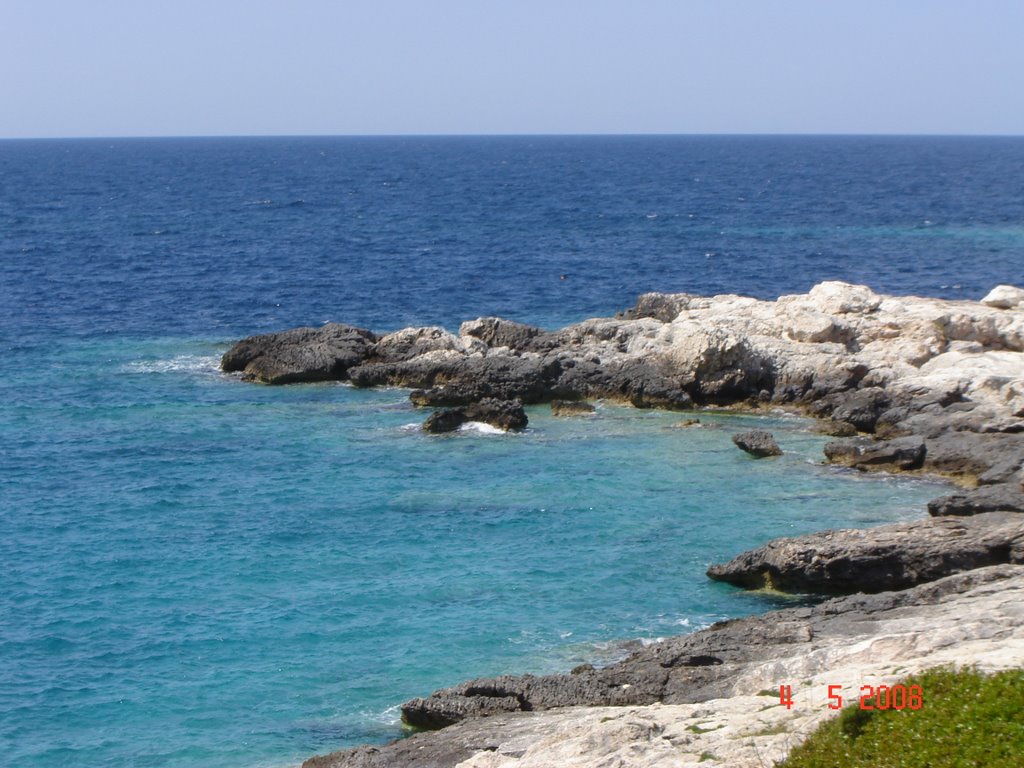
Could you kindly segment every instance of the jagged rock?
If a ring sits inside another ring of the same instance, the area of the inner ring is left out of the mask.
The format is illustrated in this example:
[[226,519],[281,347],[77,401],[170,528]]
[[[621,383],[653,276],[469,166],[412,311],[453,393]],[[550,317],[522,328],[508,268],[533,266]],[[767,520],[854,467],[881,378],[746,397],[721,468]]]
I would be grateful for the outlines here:
[[517,400],[512,401],[487,398],[475,403],[462,407],[437,411],[427,418],[422,427],[424,431],[432,433],[442,433],[454,431],[468,422],[482,422],[506,431],[524,429],[529,422],[521,402]]
[[505,347],[512,350],[523,351],[533,349],[537,339],[545,334],[543,329],[512,321],[491,317],[486,317],[462,323],[460,327],[460,336],[467,336],[482,340],[488,347],[495,348]]
[[570,416],[589,415],[595,413],[595,408],[592,404],[581,401],[552,400],[550,404],[552,415],[557,416]]
[[386,335],[378,339],[371,350],[368,362],[379,364],[393,364],[407,361],[434,353],[430,359],[439,359],[438,353],[454,353],[460,357],[477,355],[482,356],[486,349],[486,345],[478,341],[454,335],[440,327],[425,327],[421,328],[407,328]]
[[1024,289],[1009,285],[999,285],[992,289],[981,301],[982,304],[999,309],[1011,309],[1024,306]]
[[955,413],[943,413],[941,419],[931,419],[930,426],[914,419],[908,422],[915,431],[920,427],[931,430],[926,434],[927,446],[926,469],[969,479],[979,478],[987,472],[1009,460],[1017,459],[1024,462],[1024,440],[1019,435],[978,432],[971,429],[973,419],[958,420]]
[[617,318],[628,319],[653,318],[665,323],[673,321],[683,310],[688,308],[693,297],[689,294],[682,293],[678,294],[646,293],[639,297],[635,306],[616,314]]
[[867,387],[861,389],[831,394],[817,400],[811,408],[811,412],[821,416],[829,415],[835,421],[848,423],[861,432],[869,433],[874,431],[880,415],[889,409],[892,402],[889,394],[882,387]]
[[757,458],[782,455],[782,451],[772,434],[763,430],[751,430],[732,435],[732,442],[742,450]]
[[852,424],[844,421],[837,421],[832,419],[820,423],[817,427],[817,431],[830,436],[837,437],[851,437],[857,435],[858,431]]
[[918,469],[922,466],[927,452],[925,441],[918,437],[911,436],[887,441],[875,441],[863,440],[830,442],[824,447],[824,452],[829,462],[865,470],[869,469],[906,470]]
[[753,589],[768,587],[784,591],[841,594],[904,589],[966,570],[1004,563],[1024,563],[1024,517],[1012,513],[990,512],[968,517],[944,517],[882,526],[874,529],[828,531],[790,538],[780,538],[742,554],[725,564],[711,566],[706,573],[710,578]]
[[967,516],[996,511],[1024,512],[1024,495],[1018,487],[1009,483],[982,486],[976,489],[955,493],[928,502],[928,513],[933,516],[944,516],[948,515]]
[[1003,482],[1013,482],[1014,478],[1024,465],[1024,444],[1021,444],[1021,451],[1018,455],[1009,457],[1005,460],[993,465],[978,477],[978,485],[996,485]]
[[226,372],[242,372],[246,379],[269,384],[281,384],[345,379],[350,368],[360,363],[368,356],[377,337],[370,331],[343,324],[330,323],[318,328],[300,328],[282,332],[249,337],[237,343],[221,358],[221,369]]

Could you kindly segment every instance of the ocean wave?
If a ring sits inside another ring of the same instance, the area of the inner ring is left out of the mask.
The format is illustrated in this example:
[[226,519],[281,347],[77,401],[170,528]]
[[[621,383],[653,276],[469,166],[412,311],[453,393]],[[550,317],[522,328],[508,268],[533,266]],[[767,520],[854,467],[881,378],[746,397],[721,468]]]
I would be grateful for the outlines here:
[[484,435],[504,435],[508,432],[482,422],[471,421],[460,426],[458,431],[464,433],[472,433]]
[[123,366],[121,370],[127,373],[140,373],[144,374],[159,373],[214,373],[219,371],[220,357],[216,355],[179,355],[169,359],[149,360],[134,361]]

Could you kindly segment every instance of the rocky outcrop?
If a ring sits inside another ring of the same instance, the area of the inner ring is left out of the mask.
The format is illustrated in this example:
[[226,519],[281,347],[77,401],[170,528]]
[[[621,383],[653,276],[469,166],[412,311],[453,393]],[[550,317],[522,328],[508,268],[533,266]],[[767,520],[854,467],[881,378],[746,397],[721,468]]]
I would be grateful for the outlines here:
[[436,411],[427,418],[422,427],[424,431],[431,433],[442,433],[455,431],[465,424],[472,422],[483,423],[504,431],[525,429],[528,423],[528,418],[521,402],[517,400],[512,401],[492,399],[488,398],[464,407],[445,409]]
[[1019,488],[1010,483],[999,483],[941,497],[928,503],[929,514],[933,516],[967,516],[996,511],[1014,512],[1019,513],[1024,512],[1024,495]]
[[832,463],[853,467],[862,470],[882,468],[888,470],[908,470],[919,469],[923,464],[927,451],[925,441],[918,437],[907,437],[884,441],[873,441],[864,439],[853,441],[827,443],[824,450],[827,459]]
[[[409,328],[379,337],[367,331],[337,324],[250,338],[238,343],[223,357],[222,368],[265,383],[343,379],[359,386],[395,385],[414,389],[413,402],[436,407],[462,406],[488,398],[536,403],[548,401],[608,399],[645,407],[684,409],[700,404],[747,405],[766,403],[803,408],[826,423],[832,435],[873,434],[886,439],[914,436],[927,440],[922,469],[977,477],[992,468],[993,461],[957,462],[931,444],[949,432],[1024,434],[1024,309],[1012,287],[999,287],[984,303],[877,295],[866,287],[826,281],[802,295],[784,296],[773,302],[731,295],[644,294],[633,308],[613,318],[594,318],[553,331],[497,318],[481,318],[463,323],[457,335],[440,328]],[[908,462],[904,458],[876,464],[895,467]]]
[[318,328],[300,328],[282,332],[250,337],[235,344],[222,358],[221,367],[226,372],[241,372],[245,379],[270,384],[282,384],[302,382],[313,382],[346,379],[349,369],[365,361],[378,337],[370,331],[343,324],[331,323]]
[[756,458],[782,455],[782,451],[771,432],[760,430],[749,430],[732,435],[732,442],[742,450]]
[[[385,745],[346,750],[308,760],[303,768],[436,768],[500,766],[504,768],[596,768],[609,765],[660,766],[694,762],[738,768],[760,768],[768,756],[775,761],[830,713],[826,693],[830,685],[839,685],[845,698],[855,700],[863,684],[892,684],[901,675],[944,663],[978,663],[983,669],[1024,665],[1024,624],[1020,620],[1020,607],[1024,602],[1024,566],[1005,565],[979,569],[903,591],[835,598],[815,606],[793,608],[726,622],[644,648],[618,664],[573,675],[505,677],[473,681],[406,704],[411,719],[453,723],[442,730],[423,733]],[[779,705],[779,684],[790,685],[796,704],[793,711]]]
[[967,570],[1005,563],[1024,563],[1024,516],[1011,513],[991,512],[968,517],[942,517],[865,529],[825,531],[792,538],[781,538],[739,555],[726,564],[711,566],[706,573],[710,578],[751,589],[767,588],[793,592],[834,594],[867,593],[904,589]]

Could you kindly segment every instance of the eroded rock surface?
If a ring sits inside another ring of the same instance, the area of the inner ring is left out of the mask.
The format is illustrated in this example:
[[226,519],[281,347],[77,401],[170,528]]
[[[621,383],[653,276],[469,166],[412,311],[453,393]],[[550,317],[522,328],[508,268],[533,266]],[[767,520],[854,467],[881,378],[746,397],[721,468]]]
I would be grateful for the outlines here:
[[763,430],[749,430],[732,435],[732,442],[743,451],[757,458],[782,455],[782,451],[774,437],[770,432]]
[[831,530],[796,537],[780,538],[738,556],[726,564],[714,565],[707,571],[710,578],[753,589],[770,588],[793,592],[844,594],[903,589],[971,569],[1006,563],[1024,563],[1024,515],[1002,512],[987,512],[968,517],[939,517],[866,529]]

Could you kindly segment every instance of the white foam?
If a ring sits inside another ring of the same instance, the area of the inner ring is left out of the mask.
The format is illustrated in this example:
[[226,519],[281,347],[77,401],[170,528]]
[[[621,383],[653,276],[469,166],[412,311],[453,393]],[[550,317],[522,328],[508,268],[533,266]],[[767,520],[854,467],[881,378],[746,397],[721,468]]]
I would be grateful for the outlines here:
[[122,371],[130,373],[150,373],[215,372],[219,370],[220,358],[215,355],[178,355],[171,359],[136,361],[127,364],[122,367]]
[[505,431],[488,424],[481,422],[470,421],[462,425],[459,429],[460,432],[470,432],[485,435],[505,435]]

